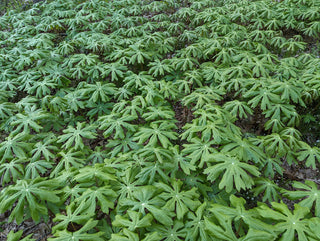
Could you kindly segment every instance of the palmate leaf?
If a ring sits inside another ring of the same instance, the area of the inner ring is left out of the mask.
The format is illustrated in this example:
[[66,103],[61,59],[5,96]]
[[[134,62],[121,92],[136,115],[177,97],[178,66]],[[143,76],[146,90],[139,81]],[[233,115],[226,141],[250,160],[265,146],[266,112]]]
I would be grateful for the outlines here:
[[31,97],[32,96],[28,96],[21,99],[21,100],[15,103],[15,104],[19,110],[21,112],[26,110],[30,110],[34,111],[36,108],[38,102],[37,98]]
[[114,208],[114,202],[117,196],[116,192],[112,190],[110,186],[105,185],[102,187],[95,187],[87,188],[87,189],[80,197],[75,200],[75,202],[79,204],[83,202],[89,205],[88,206],[82,210],[86,210],[89,213],[94,214],[98,205],[102,209],[100,210],[106,214],[110,213],[109,212],[109,210]]
[[120,200],[133,197],[133,193],[134,193],[139,184],[139,179],[135,176],[139,173],[139,169],[137,168],[132,168],[130,167],[123,171],[123,176],[119,178],[119,182],[117,183],[116,184],[116,188],[117,192],[119,195],[118,199]]
[[202,72],[198,69],[194,69],[196,70],[191,70],[184,73],[185,78],[188,82],[192,83],[193,86],[202,87],[204,82],[203,76]]
[[148,233],[146,235],[143,239],[140,239],[137,233],[129,231],[129,230],[125,228],[121,230],[120,233],[114,234],[114,232],[111,236],[111,237],[110,241],[157,241],[161,240],[161,236],[156,232]]
[[283,174],[283,167],[281,166],[281,162],[280,158],[266,158],[263,162],[261,166],[258,168],[261,170],[263,170],[263,172],[266,177],[270,177],[270,178],[274,179],[275,174],[276,172],[282,176]]
[[218,204],[212,204],[210,209],[209,209],[213,216],[219,219],[219,217],[224,217],[225,221],[231,218],[234,222],[235,228],[239,234],[246,232],[248,228],[270,232],[271,226],[259,220],[259,214],[255,209],[251,209],[247,210],[245,207],[246,202],[243,198],[239,198],[231,194],[230,199],[231,208],[226,205]]
[[263,196],[262,201],[265,202],[267,201],[271,203],[271,202],[275,201],[277,202],[280,198],[279,192],[280,190],[279,186],[275,184],[272,180],[265,178],[260,178],[255,180],[256,187],[253,189],[251,190],[253,191],[255,196],[258,196],[259,194],[263,194]]
[[71,54],[74,50],[75,49],[73,45],[72,44],[72,43],[64,41],[62,41],[59,45],[57,50],[60,55],[66,55]]
[[152,82],[140,88],[142,91],[142,96],[143,96],[145,100],[144,102],[140,101],[141,103],[145,103],[146,105],[153,106],[162,101],[163,101],[164,97],[159,91],[157,87],[156,89],[156,83],[154,82]]
[[8,234],[7,237],[7,241],[34,241],[37,239],[30,238],[34,235],[32,234],[30,234],[25,237],[22,240],[21,238],[23,234],[23,230],[19,230],[18,232],[14,232],[12,229]]
[[243,138],[244,139],[237,138],[233,138],[233,142],[230,143],[223,146],[221,150],[221,152],[232,155],[237,156],[240,160],[247,161],[252,161],[255,163],[261,163],[266,157],[262,149],[252,144],[249,139]]
[[160,180],[164,182],[168,182],[169,178],[166,173],[167,172],[169,168],[159,161],[161,163],[154,163],[153,161],[149,162],[146,162],[146,161],[140,166],[142,166],[140,172],[135,176],[138,178],[138,182],[141,183],[146,183],[149,185],[153,184],[156,180]]
[[281,102],[280,101],[280,97],[278,95],[274,94],[270,91],[265,89],[259,89],[261,90],[254,91],[250,91],[246,93],[245,93],[243,97],[248,98],[250,97],[251,98],[248,102],[249,105],[253,108],[257,107],[260,103],[260,107],[263,111],[266,110],[271,107],[272,104]]
[[226,110],[230,112],[232,116],[238,117],[238,115],[241,119],[243,118],[247,118],[249,113],[249,115],[250,115],[254,114],[253,113],[250,107],[244,102],[239,101],[237,100],[233,100],[235,101],[230,101],[225,104],[224,107]]
[[281,63],[278,69],[278,73],[279,72],[281,77],[279,78],[284,78],[288,80],[288,79],[293,78],[297,78],[299,71],[299,70],[295,65],[295,64],[290,62],[294,58],[283,58],[281,61]]
[[37,98],[41,98],[43,97],[50,94],[52,90],[53,89],[57,88],[57,84],[52,81],[54,80],[48,79],[43,79],[45,80],[35,82],[31,87],[27,89],[28,94],[34,95],[34,93]]
[[165,210],[174,211],[176,212],[178,221],[179,219],[180,221],[189,210],[190,210],[194,211],[200,204],[200,203],[197,199],[199,198],[199,194],[196,192],[196,188],[186,191],[182,191],[182,181],[178,180],[172,180],[170,184],[170,186],[166,184],[162,183],[157,183],[154,185],[164,191],[160,194],[160,197],[166,201],[166,205],[164,207]]
[[140,213],[145,214],[147,213],[146,210],[151,213],[156,220],[162,224],[167,226],[173,224],[172,218],[171,217],[173,213],[167,210],[163,209],[164,204],[163,200],[159,198],[156,194],[157,189],[153,186],[141,186],[143,187],[136,188],[136,190],[133,194],[133,198],[128,199],[124,199],[120,201],[120,205],[123,206],[127,206],[131,207],[132,210],[139,210]]
[[131,45],[129,48],[130,48],[130,51],[128,51],[128,55],[131,56],[129,60],[129,64],[144,64],[145,60],[150,60],[151,56],[150,58],[151,53],[147,52],[144,50],[139,49],[139,47],[135,45]]
[[91,153],[90,151],[90,154],[87,159],[88,160],[89,160],[91,164],[92,162],[92,166],[93,165],[97,163],[103,163],[104,160],[107,156],[107,152],[100,146],[96,146],[94,150],[93,149]]
[[173,70],[172,66],[167,62],[169,61],[161,61],[158,59],[154,61],[149,63],[148,66],[150,66],[150,68],[148,72],[148,74],[152,74],[152,76],[156,77],[160,75],[164,75],[165,73],[166,72],[171,73]]
[[114,84],[112,83],[107,83],[95,82],[95,84],[85,84],[85,85],[82,91],[82,88],[81,91],[83,92],[83,96],[87,96],[90,97],[89,101],[96,103],[99,101],[101,101],[104,103],[108,101],[109,101],[110,97],[108,97],[116,92],[116,88]]
[[91,125],[88,126],[86,123],[82,122],[83,123],[77,122],[76,128],[75,128],[71,126],[67,126],[69,127],[62,132],[66,134],[64,134],[58,137],[58,143],[65,143],[61,146],[65,149],[67,149],[74,145],[75,150],[84,148],[83,138],[90,139],[94,139],[96,136],[95,126]]
[[227,155],[220,153],[215,153],[210,156],[212,165],[208,167],[204,170],[204,174],[208,174],[207,179],[211,181],[217,181],[218,177],[222,175],[221,182],[220,180],[219,187],[220,189],[225,188],[227,192],[231,192],[235,187],[237,191],[244,189],[250,188],[254,183],[251,175],[255,176],[259,176],[260,174],[257,167],[240,161],[235,157]]
[[248,233],[244,236],[240,238],[238,238],[236,234],[234,232],[232,226],[232,220],[230,219],[226,219],[223,214],[219,214],[215,216],[218,220],[218,224],[216,224],[209,219],[205,217],[205,222],[206,230],[210,233],[214,241],[217,237],[219,239],[217,240],[230,241],[263,241],[270,241],[275,240],[276,236],[271,233],[264,231],[252,229],[249,229]]
[[[256,178],[258,168],[265,178],[273,179],[282,172],[282,161],[317,168],[319,150],[310,144],[317,135],[317,122],[304,123],[313,125],[311,132],[299,125],[300,114],[307,111],[317,120],[317,101],[320,91],[318,50],[316,44],[320,28],[318,5],[317,0],[254,1],[244,0],[207,0],[185,1],[122,0],[114,1],[53,0],[46,4],[34,4],[29,11],[13,10],[0,17],[0,90],[0,129],[4,131],[0,136],[0,175],[4,186],[2,193],[16,185],[18,180],[51,174],[51,180],[59,183],[49,189],[61,199],[56,204],[34,196],[36,202],[53,212],[63,216],[57,223],[64,223],[50,235],[52,240],[81,240],[155,241],[268,240],[281,239],[281,233],[276,237],[253,218],[270,224],[269,229],[280,221],[260,216],[252,206],[257,201],[273,201],[278,186],[269,180]],[[101,127],[105,138],[92,139],[81,136],[77,146],[75,138],[70,146],[63,146],[72,136],[58,143],[70,125],[76,129],[77,122]],[[239,200],[228,206],[230,194],[246,195],[242,189],[254,188],[253,199],[246,204]],[[320,241],[318,218],[307,220],[307,227],[314,232],[307,237],[311,241]],[[194,208],[186,203],[191,200],[197,203],[220,203],[226,207],[215,206],[216,217],[209,213],[206,204]],[[152,215],[152,221],[135,228],[128,211],[137,213],[137,222]],[[40,108],[44,113],[51,112],[49,118],[29,120],[31,107],[35,112]],[[136,134],[143,128],[161,133],[147,136],[145,140],[139,139],[144,133]],[[298,202],[308,199],[308,205],[315,209],[317,201],[306,194]],[[59,135],[49,143],[43,138],[52,130]],[[29,206],[25,200],[22,214],[27,220],[30,216]],[[132,222],[127,225],[111,225],[116,218]],[[82,229],[90,218],[97,219],[89,230]],[[210,159],[217,153],[225,155],[226,159],[219,161]],[[155,191],[148,189],[143,199],[139,196],[148,183]],[[24,130],[31,135],[21,139],[14,139]],[[164,122],[173,123],[178,126],[158,128]],[[45,221],[51,214],[42,214],[40,207],[36,210]],[[295,127],[304,131],[301,135],[287,127]],[[184,134],[171,138],[167,133],[181,133],[182,128]],[[117,197],[100,193],[107,193],[106,189],[117,193]],[[10,213],[18,203],[18,199],[6,213]],[[312,192],[308,189],[298,188],[299,192]],[[206,227],[205,217],[212,223]],[[235,159],[234,167],[228,158]],[[313,208],[307,217],[315,214]],[[100,200],[95,192],[103,195]],[[299,238],[296,231],[293,240]],[[158,127],[152,130],[151,123]],[[280,181],[279,188],[286,184]],[[68,220],[68,216],[79,212]],[[303,145],[307,141],[311,147]],[[175,183],[183,181],[181,186]]]
[[305,161],[306,166],[308,167],[312,166],[313,169],[316,169],[316,161],[319,162],[320,162],[320,149],[317,147],[311,147],[307,144],[305,143],[297,153],[299,162],[300,161]]
[[275,132],[278,133],[284,128],[284,124],[279,120],[281,119],[271,119],[267,121],[264,126],[265,127],[265,131],[266,130],[272,129],[271,130],[273,133]]
[[199,109],[193,112],[193,115],[197,117],[194,122],[195,122],[199,125],[203,126],[207,125],[208,122],[213,122],[218,124],[222,126],[226,126],[220,122],[219,119],[223,118],[223,121],[228,122],[235,120],[229,113],[218,105],[216,104],[213,105],[205,105],[204,108]]
[[73,66],[85,67],[86,66],[92,66],[96,64],[99,56],[92,54],[73,54],[70,58],[66,59],[68,61],[64,64],[66,65],[70,68]]
[[297,200],[303,198],[305,198],[297,204],[301,205],[300,206],[309,208],[311,210],[314,206],[315,210],[315,215],[320,218],[320,191],[317,186],[313,181],[305,180],[305,184],[298,182],[294,182],[292,186],[296,189],[299,189],[294,191],[289,191],[285,190],[284,193],[285,196],[292,200]]
[[[118,102],[111,105],[110,107],[112,107],[113,112],[116,113],[123,113],[123,112],[125,109],[131,102],[127,100],[121,99],[123,100],[121,100]],[[110,114],[110,112],[106,112],[106,114]],[[98,116],[102,116],[101,114]]]
[[24,178],[27,179],[34,179],[39,176],[44,174],[53,167],[53,163],[45,160],[39,160],[35,161],[31,161],[25,168],[25,174]]
[[100,180],[104,182],[108,182],[112,180],[116,180],[116,178],[114,175],[115,172],[113,168],[105,166],[104,164],[96,164],[93,166],[87,166],[80,169],[79,168],[79,173],[73,179],[79,183],[85,183],[87,182]]
[[290,100],[294,103],[299,103],[300,105],[305,107],[305,105],[301,97],[302,95],[302,90],[304,89],[304,85],[300,83],[301,84],[290,83],[292,82],[286,81],[282,82],[278,81],[279,82],[274,82],[270,87],[273,93],[280,94],[281,96],[281,100],[285,101],[287,104]]
[[285,127],[280,133],[281,136],[286,142],[292,151],[294,151],[299,150],[302,146],[303,145],[301,139],[302,134],[296,129],[292,127]]
[[209,142],[205,142],[201,140],[198,138],[192,138],[190,142],[192,143],[188,144],[183,144],[184,148],[182,151],[182,155],[188,154],[187,157],[191,159],[191,164],[194,165],[198,162],[200,161],[200,163],[196,165],[200,168],[201,168],[205,165],[204,164],[208,162],[210,157],[210,154],[217,153],[217,150],[213,147],[216,143],[214,140]]
[[54,158],[56,156],[51,152],[55,152],[59,150],[58,149],[55,145],[52,145],[56,140],[55,136],[54,138],[47,138],[42,141],[37,142],[33,147],[30,153],[32,156],[32,160],[36,161],[43,157],[47,161]]
[[174,178],[177,174],[178,176],[181,171],[182,170],[186,175],[190,175],[191,173],[191,171],[195,171],[196,169],[196,167],[190,162],[190,158],[184,157],[180,151],[178,145],[176,145],[170,149],[173,155],[171,159],[171,163],[166,163],[170,168],[170,176]]
[[184,131],[180,136],[180,137],[182,140],[185,139],[189,142],[191,142],[191,140],[195,138],[200,140],[197,135],[199,135],[198,134],[202,128],[199,124],[198,125],[199,121],[200,120],[196,119],[191,122],[193,123],[187,123],[182,127],[184,130]]
[[271,155],[279,155],[277,156],[282,157],[289,151],[289,147],[283,138],[277,133],[273,133],[269,135],[263,137],[263,144],[265,147],[267,153]]
[[115,138],[125,139],[125,130],[133,132],[136,130],[136,126],[130,123],[130,121],[136,120],[136,116],[127,115],[119,116],[121,115],[114,113],[109,114],[111,115],[106,115],[99,118],[100,124],[100,125],[99,129],[104,130],[105,130],[103,134],[107,137],[113,134]]
[[186,57],[184,58],[181,57],[174,60],[175,71],[176,70],[180,70],[184,71],[193,69],[195,66],[199,66],[199,63],[196,58],[188,57]]
[[80,99],[83,98],[83,92],[79,91],[81,90],[77,90],[75,91],[71,91],[67,93],[64,97],[67,101],[68,102],[68,106],[70,109],[71,110],[76,112],[77,111],[80,109],[84,109],[85,107],[85,102]]
[[207,207],[207,203],[205,202],[199,206],[196,210],[195,212],[188,212],[187,216],[188,218],[188,222],[186,223],[186,227],[188,230],[187,237],[186,235],[186,240],[191,240],[208,241],[215,240],[209,236],[209,232],[207,232],[204,219],[205,217],[204,213]]
[[197,89],[190,94],[183,98],[182,101],[184,105],[189,106],[192,104],[196,104],[195,105],[192,109],[196,110],[203,107],[207,104],[211,105],[218,101],[222,99],[222,95],[226,94],[225,93],[224,90],[220,89],[211,89],[210,87],[206,86],[207,87],[202,87]]
[[181,241],[185,240],[187,233],[186,227],[184,226],[183,222],[179,221],[180,220],[175,220],[173,224],[174,225],[165,225],[159,226],[161,225],[155,225],[151,230],[155,231],[159,234],[163,241]]
[[13,114],[16,110],[16,108],[14,104],[12,103],[7,102],[3,102],[1,103],[0,104],[0,119],[3,120],[7,118],[8,118],[13,115]]
[[12,182],[14,182],[14,183],[24,175],[24,166],[22,163],[27,161],[26,159],[22,159],[16,158],[7,163],[8,162],[1,163],[0,168],[1,185],[4,186],[4,184]]
[[116,156],[117,154],[122,153],[126,153],[130,151],[131,150],[136,150],[140,148],[142,146],[140,145],[134,141],[133,140],[134,138],[132,134],[128,132],[127,132],[125,138],[121,140],[121,139],[110,140],[106,146],[106,147],[110,149],[110,151],[108,154],[111,158]]
[[[145,99],[140,95],[141,96],[135,96],[133,100],[130,103],[129,101],[129,105],[124,108],[125,109],[121,111],[121,114],[126,115],[130,115],[136,117],[137,117],[143,113],[143,109],[147,104]],[[116,111],[116,108],[114,107],[113,111]]]
[[58,163],[52,171],[51,170],[50,177],[58,177],[60,172],[71,170],[72,167],[79,168],[83,166],[85,162],[85,159],[83,158],[83,154],[81,151],[77,151],[73,148],[72,148],[67,151],[69,152],[62,151],[58,153],[58,156],[61,156],[61,158]]
[[40,220],[40,214],[46,215],[48,211],[46,206],[44,205],[44,201],[49,201],[56,204],[60,200],[53,190],[59,186],[57,183],[52,180],[46,180],[43,178],[37,178],[33,180],[18,180],[16,184],[10,186],[1,193],[0,198],[0,213],[3,213],[8,210],[11,210],[11,213],[9,217],[9,222],[13,222],[14,218],[19,225],[24,219],[25,208],[27,208],[33,220],[37,222]]
[[[83,192],[87,190],[88,184],[78,184],[74,186],[69,184],[71,183],[69,181],[68,183],[69,185],[64,187],[60,192],[60,194],[64,194],[61,197],[61,202],[63,202],[63,204],[66,200],[70,200],[70,203],[74,202],[73,201],[81,196]],[[72,173],[69,178],[71,182],[72,178]],[[64,174],[66,175],[65,172]]]
[[143,113],[142,117],[147,121],[157,120],[162,119],[169,119],[167,120],[173,119],[175,114],[169,106],[150,106],[152,107],[147,107],[147,111]]
[[276,103],[278,104],[272,104],[268,109],[263,112],[265,115],[265,117],[273,119],[277,119],[283,122],[284,122],[284,118],[282,117],[286,117],[290,119],[292,117],[292,113],[296,112],[296,111],[293,105]]
[[133,92],[130,91],[124,87],[122,87],[118,88],[118,89],[115,94],[114,93],[116,99],[119,101],[125,99],[129,99],[131,95],[132,97],[133,93]]
[[230,130],[231,129],[227,127],[225,122],[223,120],[219,119],[220,120],[212,121],[208,121],[206,125],[201,125],[203,126],[199,127],[201,134],[201,140],[205,142],[208,142],[213,139],[214,143],[217,144],[221,144],[224,140],[228,140],[232,133]]
[[72,202],[71,204],[66,207],[66,211],[65,215],[58,213],[53,220],[55,222],[60,222],[53,226],[52,229],[53,234],[54,233],[58,230],[62,230],[67,229],[68,225],[71,223],[82,225],[86,223],[88,219],[89,219],[94,215],[91,213],[87,213],[86,209],[90,203],[88,203],[83,202],[79,204],[81,205],[75,206],[75,202]]
[[149,142],[145,145],[148,146],[155,146],[159,143],[164,148],[166,148],[172,145],[171,141],[170,143],[170,139],[172,140],[176,140],[177,138],[177,133],[171,130],[176,128],[175,124],[168,121],[163,121],[162,123],[156,122],[151,123],[149,127],[141,127],[139,131],[135,134],[135,138],[132,140],[136,140],[141,144],[142,144],[147,141]]
[[26,110],[26,115],[19,113],[16,116],[17,118],[18,119],[12,122],[11,121],[11,125],[16,127],[16,128],[13,133],[18,133],[22,131],[28,133],[32,130],[39,132],[43,127],[37,123],[40,120],[51,117],[50,116],[50,115],[42,110],[36,110],[35,106],[27,111]]
[[276,224],[274,226],[273,230],[282,237],[279,240],[283,241],[288,240],[295,240],[295,235],[298,235],[298,240],[307,241],[312,237],[314,237],[314,230],[311,230],[308,225],[310,220],[306,217],[309,213],[309,209],[306,207],[302,207],[296,203],[294,206],[295,207],[293,213],[289,210],[287,206],[283,202],[279,203],[272,202],[272,209],[265,205],[261,205],[258,210],[259,214],[264,218],[270,219],[274,220]]
[[221,79],[223,80],[225,79],[224,75],[225,73],[225,69],[221,68],[220,68],[216,65],[210,62],[209,63],[205,62],[207,63],[203,63],[201,66],[203,74],[204,79],[205,77],[206,82],[210,83],[214,82],[213,83],[219,82],[217,81]]
[[119,63],[107,63],[103,65],[103,71],[101,75],[103,78],[111,75],[111,81],[116,81],[120,78],[123,78],[124,76],[125,71],[127,71],[127,67],[126,66]]
[[47,240],[52,241],[90,241],[94,240],[99,241],[103,241],[102,235],[105,233],[101,232],[93,233],[91,231],[97,226],[98,222],[97,220],[89,219],[83,227],[82,227],[78,230],[74,232],[70,232],[65,229],[61,231],[57,231],[54,235],[56,236],[54,238],[50,238]]
[[88,71],[87,70],[88,77],[89,75],[88,82],[91,81],[89,82],[94,82],[100,79],[100,76],[103,71],[102,63],[99,62],[97,65],[91,66],[90,67]]
[[15,156],[21,158],[27,157],[27,152],[31,149],[32,143],[28,143],[27,140],[28,140],[30,136],[23,132],[13,136],[15,135],[9,135],[6,139],[6,140],[1,142],[0,145],[0,152],[2,156],[1,162],[2,162],[6,159],[11,159]]
[[137,89],[145,85],[151,81],[153,80],[153,78],[152,76],[147,74],[147,72],[143,71],[136,74],[132,72],[127,73],[127,76],[125,77],[123,81],[125,82],[125,87],[129,88],[127,89],[132,89],[133,87]]
[[246,67],[247,64],[244,65],[239,65],[228,68],[223,72],[223,78],[225,81],[224,85],[227,86],[230,92],[230,88],[231,90],[233,85],[235,89],[238,89],[241,84],[241,79],[243,79],[247,77],[251,77],[252,76],[251,71],[248,67]]
[[138,212],[130,210],[128,210],[127,213],[128,214],[124,216],[120,215],[116,215],[115,218],[115,219],[112,223],[113,226],[120,227],[126,227],[128,230],[133,231],[137,229],[138,228],[142,228],[146,227],[151,226],[151,222],[153,221],[153,216],[149,213],[142,217],[141,218],[142,214]]
[[[294,53],[300,50],[304,50],[307,43],[303,42],[299,42],[294,40],[295,39],[290,39],[288,40],[281,45],[280,48],[285,49],[289,52]],[[309,33],[308,31],[307,33]]]
[[319,218],[311,218],[309,221],[309,226],[311,230],[315,231],[314,233],[314,237],[312,240],[310,237],[310,240],[315,241],[319,239],[320,239],[320,232],[317,230],[320,230],[320,222]]
[[236,53],[234,48],[232,47],[228,48],[226,47],[222,47],[214,57],[215,59],[214,63],[227,64],[231,63],[231,59],[234,54],[235,56],[235,52]]

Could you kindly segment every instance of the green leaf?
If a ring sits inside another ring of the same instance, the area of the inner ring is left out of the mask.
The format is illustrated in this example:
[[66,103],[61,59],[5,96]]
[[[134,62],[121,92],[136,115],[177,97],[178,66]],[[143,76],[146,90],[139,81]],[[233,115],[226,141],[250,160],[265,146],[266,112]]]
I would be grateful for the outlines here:
[[62,131],[67,134],[65,134],[58,137],[58,143],[65,143],[61,146],[65,149],[67,149],[74,145],[75,150],[79,149],[83,149],[84,147],[83,138],[89,139],[93,139],[96,137],[95,128],[94,126],[88,126],[84,123],[77,122],[77,124],[76,128],[72,127],[73,126],[68,126],[68,128]]
[[88,204],[86,209],[85,210],[89,213],[94,214],[97,206],[101,207],[101,211],[107,214],[109,213],[109,210],[114,208],[114,202],[117,196],[117,193],[110,188],[112,187],[104,185],[106,186],[101,187],[97,187],[87,188],[86,192],[81,193],[83,194],[74,201],[77,203],[84,203]]
[[135,140],[136,140],[141,144],[147,141],[148,141],[147,145],[145,146],[155,146],[159,143],[162,147],[166,148],[172,145],[169,139],[174,140],[178,139],[177,138],[177,134],[171,130],[174,128],[176,128],[175,124],[165,121],[160,124],[155,122],[151,123],[149,128],[144,127],[140,128],[140,129],[135,135],[134,141]]
[[103,116],[99,118],[100,124],[101,122],[99,129],[104,130],[106,131],[102,134],[107,137],[113,134],[114,134],[114,138],[118,138],[124,139],[125,137],[125,130],[133,132],[136,130],[136,126],[128,122],[130,122],[137,118],[135,116],[125,115],[121,117],[117,114],[114,113],[109,115]]
[[33,180],[18,180],[16,184],[10,186],[1,193],[0,198],[0,213],[3,213],[8,210],[11,210],[11,213],[9,217],[9,223],[14,219],[20,224],[24,219],[24,212],[25,206],[30,212],[32,219],[36,222],[40,220],[40,214],[47,215],[48,211],[46,206],[44,205],[44,201],[49,201],[53,203],[56,203],[60,201],[59,197],[55,193],[52,189],[58,187],[57,183],[53,181],[49,181],[42,178],[37,178]]
[[12,229],[8,234],[7,237],[7,241],[34,241],[36,240],[31,238],[31,236],[34,234],[30,234],[22,239],[21,238],[22,234],[23,236],[23,230],[19,230],[18,232],[14,232]]
[[259,194],[263,194],[263,196],[262,201],[264,202],[268,201],[269,202],[278,201],[280,198],[279,192],[280,190],[279,186],[275,184],[272,180],[264,178],[260,178],[256,180],[255,181],[256,187],[253,189],[251,190],[253,191],[255,196],[258,196]]
[[307,241],[311,237],[313,236],[313,230],[310,229],[308,225],[308,220],[306,217],[309,213],[309,209],[306,207],[302,207],[296,203],[294,206],[293,214],[283,202],[279,203],[272,202],[273,209],[271,209],[265,205],[261,205],[258,210],[259,214],[264,218],[275,220],[275,224],[273,229],[278,235],[282,235],[280,240],[294,240],[295,235],[297,235],[299,240]]
[[84,225],[87,221],[87,220],[91,218],[94,215],[91,213],[89,213],[85,210],[87,209],[89,204],[84,202],[81,202],[79,206],[76,207],[74,202],[71,203],[71,204],[66,207],[66,211],[65,215],[58,213],[53,220],[55,222],[60,222],[53,226],[52,228],[52,232],[55,233],[60,230],[68,229],[67,228],[70,223],[75,224]]
[[109,167],[107,167],[103,164],[96,164],[93,166],[87,166],[80,169],[78,174],[73,179],[80,183],[84,183],[92,181],[100,180],[106,182],[108,182],[112,180],[116,180],[116,177],[113,175],[115,171],[114,170],[113,168]]
[[155,187],[149,186],[144,186],[136,189],[136,190],[133,194],[133,198],[131,199],[125,199],[121,201],[120,205],[123,206],[132,206],[131,210],[139,210],[142,214],[146,214],[146,210],[152,214],[155,219],[164,225],[172,225],[173,223],[171,216],[172,214],[169,210],[165,210],[163,209],[164,205],[163,201],[156,195],[155,194],[156,190]]
[[24,175],[24,166],[25,165],[21,164],[27,160],[21,159],[14,159],[7,163],[3,163],[0,165],[0,169],[1,183],[4,187],[4,184],[9,183],[12,181],[15,182],[19,179]]
[[85,224],[85,225],[78,230],[74,232],[70,232],[65,229],[60,231],[55,232],[55,237],[47,239],[50,241],[88,241],[92,240],[103,241],[104,239],[102,238],[103,232],[92,233],[91,230],[93,230],[96,226],[98,222],[98,221],[91,219],[89,219]]
[[308,167],[312,166],[313,169],[316,169],[316,161],[320,162],[320,149],[317,147],[311,147],[307,144],[305,143],[299,151],[298,154],[298,160],[301,161],[305,161],[306,166]]
[[127,212],[128,215],[125,215],[128,217],[124,217],[119,215],[116,216],[114,222],[113,220],[112,225],[119,227],[125,227],[129,229],[127,230],[134,231],[138,228],[142,228],[150,226],[153,219],[152,215],[150,214],[149,213],[141,218],[142,214],[141,213],[129,210]]
[[23,132],[13,136],[14,135],[9,135],[6,139],[6,140],[1,142],[0,145],[0,152],[2,156],[1,162],[5,160],[6,159],[10,159],[14,157],[14,155],[20,158],[22,158],[27,157],[27,153],[31,148],[32,144],[27,142],[26,142],[29,138],[30,137]]
[[204,214],[205,210],[207,207],[207,203],[205,202],[199,206],[195,212],[189,212],[187,213],[188,219],[186,226],[188,229],[188,233],[186,237],[186,240],[198,240],[202,241],[213,240],[209,235],[209,234],[206,230],[205,222],[204,218],[205,218]]
[[298,182],[294,182],[292,186],[296,189],[298,189],[299,190],[291,191],[284,191],[284,195],[290,199],[293,200],[304,199],[298,203],[300,206],[309,208],[311,210],[314,206],[315,215],[320,218],[320,191],[317,186],[313,181],[305,180],[305,184]]
[[200,203],[197,199],[199,198],[199,194],[197,193],[195,188],[192,189],[187,191],[182,191],[182,184],[183,184],[180,180],[174,181],[174,180],[169,183],[173,186],[172,187],[163,183],[156,183],[155,186],[163,190],[165,192],[161,193],[160,197],[166,201],[166,206],[165,204],[164,209],[171,211],[175,211],[177,215],[177,219],[180,220],[184,217],[185,214],[191,210],[194,211],[200,204]]
[[[211,181],[216,181],[222,173],[222,177],[219,186],[220,189],[225,188],[227,192],[231,192],[235,187],[237,191],[244,189],[250,188],[254,183],[253,179],[252,179],[251,175],[256,176],[259,176],[260,174],[257,167],[240,161],[236,158],[231,156],[219,153],[211,154],[211,159],[214,164],[210,166],[204,170],[204,174],[208,174],[207,178]],[[249,173],[252,175],[247,174]]]

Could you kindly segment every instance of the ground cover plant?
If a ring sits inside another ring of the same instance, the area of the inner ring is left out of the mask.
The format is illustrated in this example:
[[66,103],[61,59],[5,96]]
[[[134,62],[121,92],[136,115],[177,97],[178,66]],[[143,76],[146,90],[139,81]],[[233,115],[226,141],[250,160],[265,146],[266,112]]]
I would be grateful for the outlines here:
[[229,240],[320,240],[320,176],[319,172],[320,152],[319,145],[320,133],[319,118],[320,71],[319,44],[320,22],[320,2],[316,0],[253,1],[243,0],[165,0],[161,1],[141,0],[120,0],[114,1],[92,0],[54,0],[30,5],[23,10],[9,10],[0,17],[0,214],[0,240],[98,240],[129,241]]

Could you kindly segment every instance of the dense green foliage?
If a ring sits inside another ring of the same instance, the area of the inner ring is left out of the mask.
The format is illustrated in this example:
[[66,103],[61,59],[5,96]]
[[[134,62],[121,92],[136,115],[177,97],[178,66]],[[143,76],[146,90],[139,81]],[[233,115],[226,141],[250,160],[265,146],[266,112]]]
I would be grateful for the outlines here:
[[[284,175],[285,167],[291,165],[315,170],[319,168],[320,150],[317,144],[319,133],[320,60],[319,56],[320,2],[316,0],[253,1],[245,0],[165,0],[161,1],[141,0],[120,0],[114,1],[92,0],[57,0],[42,4],[36,4],[25,11],[12,10],[0,17],[0,175],[1,179],[0,212],[9,216],[7,221],[20,223],[31,219],[36,223],[53,219],[51,241],[83,240],[144,241],[276,240],[320,240],[320,198],[319,179],[307,180],[292,180]],[[7,240],[33,240],[32,235],[11,231]]]
[[2,12],[6,12],[11,10],[12,9],[20,9],[27,6],[30,2],[31,3],[30,1],[18,0],[2,0],[0,3],[0,14],[2,14]]

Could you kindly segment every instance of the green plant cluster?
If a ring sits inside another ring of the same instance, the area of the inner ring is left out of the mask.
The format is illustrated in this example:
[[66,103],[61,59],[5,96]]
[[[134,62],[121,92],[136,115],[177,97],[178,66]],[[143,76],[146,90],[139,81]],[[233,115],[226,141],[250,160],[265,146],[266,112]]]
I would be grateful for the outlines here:
[[12,9],[21,9],[23,7],[24,3],[26,7],[30,2],[27,0],[2,0],[0,3],[0,13],[2,16],[2,13],[6,12]]
[[[50,241],[89,240],[136,241],[140,240],[151,241],[269,240],[320,240],[320,191],[317,180],[285,180],[284,165],[292,165],[315,170],[319,168],[320,150],[316,142],[319,135],[320,60],[319,56],[320,4],[319,0],[286,0],[282,1],[262,0],[196,0],[120,0],[114,1],[92,0],[56,0],[34,5],[26,11],[12,10],[0,17],[0,175],[1,179],[0,212],[8,216],[8,222],[20,223],[31,219],[36,222],[54,220]],[[8,234],[8,240],[34,240],[31,234],[27,236],[21,231]]]

